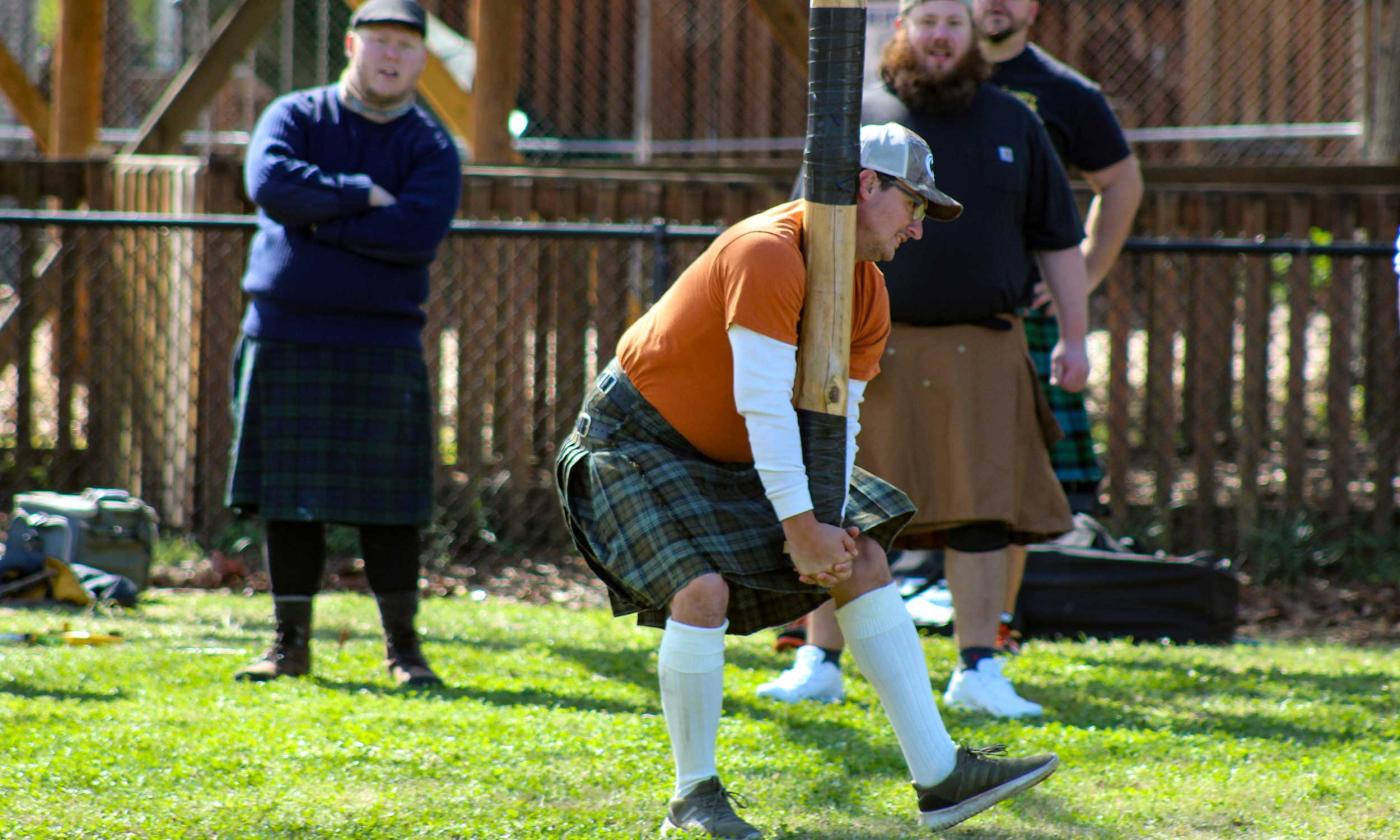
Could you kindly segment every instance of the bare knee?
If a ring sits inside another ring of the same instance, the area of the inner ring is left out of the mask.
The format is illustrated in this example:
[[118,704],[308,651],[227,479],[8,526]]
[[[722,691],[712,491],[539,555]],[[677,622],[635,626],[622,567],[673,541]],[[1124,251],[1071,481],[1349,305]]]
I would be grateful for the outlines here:
[[832,595],[838,606],[848,602],[866,593],[890,584],[892,580],[886,555],[880,545],[868,536],[862,535],[857,538],[857,556],[852,565],[852,574],[848,579],[831,588]]
[[674,595],[670,604],[671,617],[681,623],[697,627],[719,627],[724,623],[727,613],[729,594],[728,586],[719,574],[709,573],[691,580]]

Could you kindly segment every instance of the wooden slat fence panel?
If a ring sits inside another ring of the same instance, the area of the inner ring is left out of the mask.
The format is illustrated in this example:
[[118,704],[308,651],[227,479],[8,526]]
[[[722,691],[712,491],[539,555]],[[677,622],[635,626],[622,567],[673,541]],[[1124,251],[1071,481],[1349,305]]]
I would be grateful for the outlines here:
[[[1386,260],[1168,254],[1125,255],[1095,305],[1096,327],[1108,329],[1091,392],[1095,421],[1106,423],[1104,456],[1113,520],[1160,545],[1244,553],[1255,535],[1290,516],[1393,535],[1400,407],[1394,280]],[[238,288],[247,235],[120,227],[87,229],[23,226],[30,280],[16,280],[29,306],[15,312],[0,344],[25,409],[13,415],[27,437],[8,445],[27,467],[72,463],[74,482],[125,485],[156,503],[167,522],[209,534],[228,519],[221,506],[229,439],[228,374],[243,301]],[[441,508],[435,548],[464,554],[510,546],[531,552],[561,545],[551,488],[550,463],[589,380],[608,359],[622,330],[652,303],[655,256],[651,242],[453,235],[435,265],[426,339],[445,448],[437,485]],[[471,217],[645,221],[657,215],[684,222],[732,221],[784,199],[791,173],[469,167],[464,172],[463,214]],[[1260,177],[1256,183],[1153,183],[1136,229],[1139,235],[1309,238],[1314,227],[1342,241],[1391,237],[1400,214],[1400,194],[1362,176],[1318,172],[1309,184]],[[236,165],[132,160],[113,166],[87,196],[91,206],[151,210],[245,210]],[[704,242],[672,242],[667,252],[670,279],[703,249]],[[48,241],[63,243],[57,260],[42,262]],[[31,282],[41,262],[54,284]],[[0,189],[12,188],[19,176],[6,171]]]

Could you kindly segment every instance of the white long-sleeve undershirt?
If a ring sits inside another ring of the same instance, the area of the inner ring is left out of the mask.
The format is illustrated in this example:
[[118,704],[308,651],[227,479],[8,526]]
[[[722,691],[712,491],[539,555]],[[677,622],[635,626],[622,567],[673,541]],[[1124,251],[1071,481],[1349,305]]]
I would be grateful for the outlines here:
[[[801,448],[796,412],[792,404],[796,372],[796,347],[737,325],[732,325],[727,332],[734,363],[734,398],[740,414],[744,417],[757,472],[779,521],[813,509]],[[848,489],[856,454],[856,441],[859,430],[859,409],[866,383],[859,380],[848,380],[845,485]]]

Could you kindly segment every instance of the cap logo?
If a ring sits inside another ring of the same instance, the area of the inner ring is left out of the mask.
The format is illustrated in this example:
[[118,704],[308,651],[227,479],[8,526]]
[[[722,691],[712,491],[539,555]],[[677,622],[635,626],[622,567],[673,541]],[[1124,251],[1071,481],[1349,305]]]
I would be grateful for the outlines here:
[[931,153],[926,155],[926,159],[924,165],[925,171],[931,183],[935,181],[934,170],[933,172],[934,159]]

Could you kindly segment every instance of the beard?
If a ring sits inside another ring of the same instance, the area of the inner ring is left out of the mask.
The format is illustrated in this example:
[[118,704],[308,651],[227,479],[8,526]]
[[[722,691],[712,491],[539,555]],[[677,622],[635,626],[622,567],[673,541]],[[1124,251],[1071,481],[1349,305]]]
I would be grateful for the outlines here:
[[999,44],[1004,42],[1016,34],[1018,30],[1013,25],[999,32],[990,32],[983,28],[981,37],[993,44]]
[[979,23],[978,27],[981,38],[993,44],[1000,44],[1029,28],[1030,20],[1018,20],[1007,15],[1008,22],[1006,28],[998,32],[992,32],[985,26]]
[[905,33],[901,29],[884,49],[880,67],[880,75],[886,86],[910,109],[938,116],[950,116],[965,112],[970,106],[982,82],[990,78],[993,69],[974,45],[946,74],[940,77],[931,76],[922,66]]

